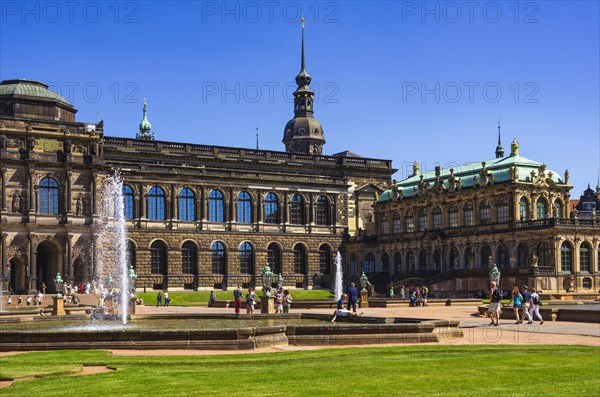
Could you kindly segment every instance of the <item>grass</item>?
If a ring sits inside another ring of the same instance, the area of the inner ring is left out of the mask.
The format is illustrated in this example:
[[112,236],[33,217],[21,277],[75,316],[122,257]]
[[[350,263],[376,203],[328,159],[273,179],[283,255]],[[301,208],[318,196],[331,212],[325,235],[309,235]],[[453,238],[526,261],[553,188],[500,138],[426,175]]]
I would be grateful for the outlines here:
[[[169,296],[174,306],[206,306],[210,295],[210,291],[191,291],[189,292],[169,292]],[[333,300],[334,296],[332,292],[327,290],[290,290],[293,300],[305,300],[322,299]],[[156,298],[158,291],[153,292],[138,293],[139,298],[143,299],[147,305],[156,304]],[[233,300],[233,290],[229,291],[215,291],[218,300]],[[262,291],[257,291],[258,296],[262,295]],[[244,296],[248,292],[244,289]]]
[[[595,347],[569,346],[424,346],[338,349],[241,355],[201,356],[163,356],[115,357],[104,351],[61,351],[23,354],[0,358],[0,377],[7,378],[39,375],[44,378],[19,382],[2,391],[2,396],[51,396],[67,394],[73,396],[133,396],[162,395],[175,396],[220,395],[319,396],[439,396],[511,395],[519,396],[539,395],[550,396],[590,396],[600,394],[600,378],[597,373],[600,362],[600,349]],[[58,376],[82,364],[108,366],[117,370],[110,373],[77,377]]]

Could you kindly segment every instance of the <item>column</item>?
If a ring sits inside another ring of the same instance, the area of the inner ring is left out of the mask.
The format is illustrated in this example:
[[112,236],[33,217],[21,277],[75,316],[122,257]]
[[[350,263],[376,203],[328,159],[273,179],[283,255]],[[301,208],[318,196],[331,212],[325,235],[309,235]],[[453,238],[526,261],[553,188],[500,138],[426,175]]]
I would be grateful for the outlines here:
[[30,174],[29,181],[29,199],[28,197],[29,204],[29,213],[31,214],[35,214],[36,210],[35,184],[35,170],[30,168],[29,173]]
[[253,207],[254,215],[254,223],[261,223],[263,222],[263,218],[262,213],[263,213],[262,202],[262,194],[261,190],[256,192],[256,197],[254,201],[254,209]]
[[6,210],[6,194],[7,196],[6,188],[7,184],[6,179],[7,168],[2,167],[0,171],[1,180],[2,186],[2,194],[0,200],[0,210]]
[[307,217],[307,223],[310,225],[315,225],[316,221],[316,204],[314,194],[310,194],[309,196],[309,200],[307,200],[307,206],[308,210]]
[[71,211],[72,200],[71,195],[72,195],[71,188],[71,179],[73,174],[72,171],[68,170],[66,174],[67,175],[66,179],[65,192],[65,212],[69,214],[73,211]]
[[206,191],[205,187],[201,187],[199,191],[199,206],[200,215],[199,213],[200,219],[204,222],[208,221],[207,220],[207,208]]
[[140,211],[140,218],[142,219],[146,219],[147,207],[146,197],[145,190],[145,185],[140,183],[139,187],[139,191]]
[[91,280],[94,274],[96,274],[96,268],[97,248],[97,241],[98,237],[96,234],[92,234],[92,239],[91,258],[91,274],[88,274],[88,280],[92,281]]
[[[6,246],[7,242],[6,242],[8,234],[3,232],[1,236],[2,240],[1,258],[1,262],[0,265],[1,269],[0,274],[2,278],[6,277],[8,275],[6,271],[6,267],[8,266],[7,257],[7,248]],[[2,286],[0,283],[0,288],[1,290]]]
[[97,191],[97,182],[98,174],[94,172],[92,175],[92,179],[91,190],[92,200],[91,207],[92,216],[96,215],[97,211],[97,197],[96,199]]
[[179,219],[178,202],[178,196],[177,194],[178,186],[172,183],[171,188],[171,220],[174,220]]
[[71,281],[74,277],[73,265],[72,258],[72,242],[74,235],[72,234],[67,234],[66,250],[67,268],[68,272],[68,276]]
[[29,276],[30,274],[29,281],[29,288],[31,292],[37,290],[37,254],[35,248],[35,244],[37,240],[37,236],[34,234],[30,234],[28,243],[29,245],[29,270],[30,268]]

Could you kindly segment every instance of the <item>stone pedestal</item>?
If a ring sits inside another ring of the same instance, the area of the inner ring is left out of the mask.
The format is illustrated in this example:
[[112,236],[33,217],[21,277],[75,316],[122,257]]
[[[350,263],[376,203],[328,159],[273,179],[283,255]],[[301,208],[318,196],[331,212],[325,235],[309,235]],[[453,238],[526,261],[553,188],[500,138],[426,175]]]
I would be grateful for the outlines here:
[[261,296],[261,314],[273,314],[275,313],[274,296],[263,296],[265,295]]
[[369,307],[368,298],[368,292],[366,291],[361,291],[360,294],[361,298],[360,307],[363,308],[367,308]]
[[53,308],[52,315],[55,316],[63,316],[66,314],[64,310],[64,304],[63,297],[58,297],[54,296],[53,299]]

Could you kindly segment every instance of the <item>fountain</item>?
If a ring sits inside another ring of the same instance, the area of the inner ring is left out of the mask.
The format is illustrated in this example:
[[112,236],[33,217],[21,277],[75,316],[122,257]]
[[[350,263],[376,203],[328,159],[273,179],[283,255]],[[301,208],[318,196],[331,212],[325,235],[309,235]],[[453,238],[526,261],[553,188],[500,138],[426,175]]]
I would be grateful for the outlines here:
[[343,291],[342,278],[342,270],[341,255],[339,251],[338,251],[334,260],[335,272],[334,291],[335,299],[336,301],[340,299],[342,295]]
[[[97,245],[99,254],[96,263],[95,275],[96,280],[110,280],[109,288],[111,289],[109,296],[114,306],[120,305],[121,315],[121,321],[124,326],[127,322],[127,318],[130,296],[128,265],[127,237],[125,213],[124,208],[123,183],[118,171],[115,171],[114,175],[107,177],[104,183],[102,191],[102,202],[101,215],[102,221],[97,230]],[[114,290],[114,285],[120,286],[118,295]],[[120,300],[117,304],[114,300],[115,296],[119,296]],[[103,294],[102,287],[100,293]]]

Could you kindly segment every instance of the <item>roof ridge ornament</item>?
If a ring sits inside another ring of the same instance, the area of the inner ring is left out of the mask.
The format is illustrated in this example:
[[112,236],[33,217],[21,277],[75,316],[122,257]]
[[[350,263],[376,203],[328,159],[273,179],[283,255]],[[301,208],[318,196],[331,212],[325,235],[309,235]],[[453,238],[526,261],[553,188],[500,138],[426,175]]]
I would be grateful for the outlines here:
[[519,144],[515,137],[512,142],[511,145],[511,157],[515,156],[519,156]]

